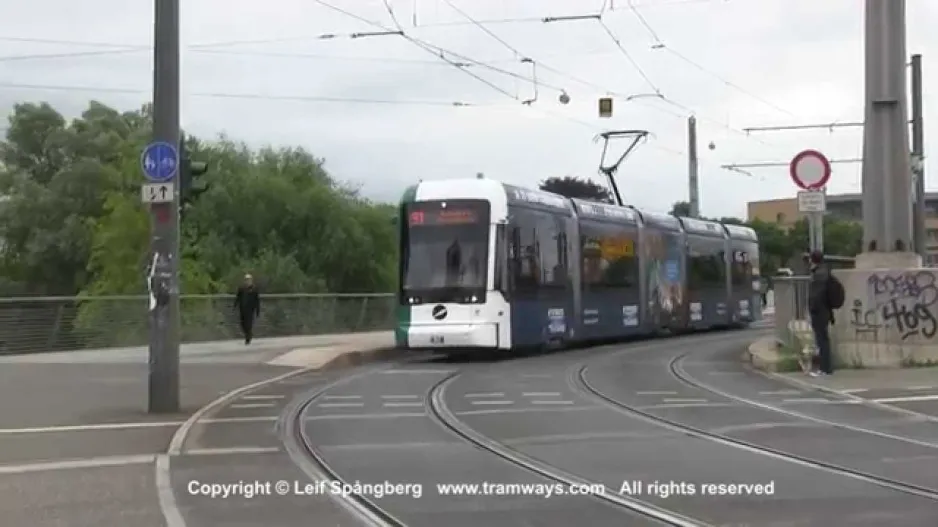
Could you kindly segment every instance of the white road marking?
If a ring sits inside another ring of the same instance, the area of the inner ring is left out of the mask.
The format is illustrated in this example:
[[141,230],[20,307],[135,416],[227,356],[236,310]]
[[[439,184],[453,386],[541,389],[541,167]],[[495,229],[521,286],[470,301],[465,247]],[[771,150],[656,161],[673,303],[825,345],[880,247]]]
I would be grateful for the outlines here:
[[320,403],[315,406],[322,408],[334,408],[355,407],[363,407],[365,403]]
[[304,419],[307,421],[332,420],[367,419],[391,419],[411,417],[427,417],[427,414],[423,413],[381,413],[379,414],[342,414],[328,415],[308,416]]
[[783,399],[782,403],[821,403],[842,402],[834,400],[823,398],[795,398],[793,399]]
[[674,391],[637,391],[636,394],[639,395],[678,395],[678,392]]
[[513,401],[503,400],[480,400],[476,401],[471,401],[471,404],[476,405],[510,405],[515,403]]
[[663,401],[665,403],[707,403],[708,401],[707,399],[697,398],[664,398]]
[[732,407],[743,406],[735,403],[708,403],[710,402],[696,403],[671,403],[651,405],[635,407],[638,409],[643,410],[678,408],[713,408]]
[[938,400],[938,395],[924,395],[922,396],[916,396],[898,397],[884,398],[872,399],[873,402],[880,403],[891,403],[910,402],[914,402],[933,401]]
[[906,388],[906,390],[913,391],[919,391],[930,390],[938,388],[938,386],[930,385],[925,385],[921,386],[911,386]]
[[445,447],[457,446],[463,444],[456,442],[410,442],[406,443],[370,444],[353,444],[331,445],[317,445],[317,449],[324,450],[335,450],[339,451],[358,450],[375,450],[398,449]]
[[520,408],[508,408],[490,409],[453,412],[456,415],[475,415],[498,414],[523,413],[548,412],[565,411],[595,410],[604,409],[603,407],[596,405],[590,406],[548,406]]
[[[0,464],[0,474],[5,475],[25,474],[27,473],[64,470],[115,467],[141,464],[160,463],[162,458],[166,458],[166,454],[144,454],[140,455],[105,456],[88,458],[4,465]],[[277,447],[234,447],[230,448],[214,448],[189,450],[179,455],[186,456],[209,455],[244,454],[275,453],[281,450]]]
[[158,458],[156,454],[113,456],[69,460],[29,463],[13,465],[0,465],[0,474],[8,475],[44,471],[48,471],[83,468],[111,467],[153,463]]
[[759,394],[762,395],[797,395],[803,393],[801,390],[797,390],[791,389],[793,390],[787,390],[765,391],[760,391]]
[[392,399],[390,400],[399,399],[419,399],[422,397],[418,395],[382,395],[381,398],[384,399]]
[[521,374],[522,379],[523,378],[538,378],[545,379],[554,378],[554,376],[550,374],[534,374],[528,373],[526,374]]
[[490,392],[486,393],[472,393],[464,394],[464,397],[469,398],[481,398],[500,397],[504,397],[506,393],[502,392]]
[[386,402],[382,404],[385,407],[423,407],[425,403],[419,402]]
[[357,400],[362,399],[362,395],[325,395],[321,398],[328,400]]
[[861,393],[869,391],[869,389],[867,388],[855,388],[853,389],[847,389],[839,390],[838,389],[839,393],[846,394],[850,394]]
[[576,403],[573,401],[565,400],[532,400],[530,404],[539,405],[572,405]]
[[275,406],[275,403],[249,403],[245,404],[231,404],[228,408],[237,409],[265,408],[270,408]]
[[188,450],[182,455],[186,456],[205,455],[226,455],[249,454],[276,453],[282,450],[277,447],[249,447],[208,448],[200,449],[192,449]]
[[240,398],[247,400],[278,400],[286,397],[283,395],[246,395]]
[[421,370],[413,369],[415,370],[384,370],[377,373],[382,374],[387,374],[385,375],[394,374],[441,374],[439,375],[454,373],[454,370],[437,370],[433,369]]
[[[141,422],[105,423],[78,425],[66,425],[7,429],[0,429],[0,435],[38,434],[43,433],[54,433],[85,432],[115,430],[128,430],[152,428],[179,427],[183,425],[184,421],[163,421],[159,422]],[[275,421],[280,417],[276,416],[250,416],[248,417],[232,417],[200,419],[199,424],[219,424],[252,422]]]
[[528,397],[557,397],[561,396],[561,392],[523,392],[521,396]]

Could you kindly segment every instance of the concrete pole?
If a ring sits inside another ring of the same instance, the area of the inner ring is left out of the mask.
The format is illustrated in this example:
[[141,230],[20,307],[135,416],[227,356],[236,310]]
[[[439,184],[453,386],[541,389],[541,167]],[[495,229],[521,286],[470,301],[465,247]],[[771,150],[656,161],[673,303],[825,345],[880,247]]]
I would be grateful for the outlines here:
[[697,148],[697,137],[696,118],[691,115],[688,120],[688,142],[689,164],[688,180],[689,184],[689,198],[690,216],[695,218],[700,216],[699,191],[699,183],[698,176],[699,166]]
[[[150,272],[151,290],[156,292],[157,304],[150,312],[148,407],[149,413],[177,413],[180,407],[179,386],[179,331],[180,325],[179,290],[179,180],[177,172],[173,203],[155,203],[150,206],[153,219],[151,245],[153,264]],[[180,112],[179,0],[155,0],[153,116],[153,140],[179,146],[180,132],[179,128]]]
[[869,251],[871,242],[875,242],[878,251],[894,252],[900,243],[904,251],[912,251],[911,179],[907,114],[905,63],[906,59],[905,0],[866,0],[865,41],[865,123],[863,141],[863,165],[862,170],[864,249]]
[[923,96],[922,58],[920,54],[914,54],[911,60],[911,95],[912,117],[912,138],[913,178],[915,185],[914,196],[913,219],[915,250],[924,260],[926,256],[926,243],[925,220],[926,215],[925,200],[924,170],[923,166],[924,148]]

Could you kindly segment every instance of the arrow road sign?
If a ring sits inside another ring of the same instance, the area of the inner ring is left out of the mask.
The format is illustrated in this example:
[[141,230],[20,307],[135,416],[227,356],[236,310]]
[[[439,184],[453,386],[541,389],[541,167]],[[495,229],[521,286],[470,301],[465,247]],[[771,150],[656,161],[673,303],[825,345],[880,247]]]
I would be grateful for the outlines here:
[[163,182],[172,179],[176,174],[179,162],[178,149],[174,146],[165,142],[155,142],[148,145],[143,151],[141,158],[141,166],[146,177],[152,181],[157,182]]
[[821,153],[815,150],[805,150],[796,155],[792,160],[790,164],[790,174],[792,179],[797,186],[804,190],[817,190],[823,188],[829,180],[831,175],[831,166],[829,160]]
[[165,183],[154,183],[144,184],[142,188],[142,202],[147,203],[170,203],[173,201],[175,188],[173,182],[169,182]]

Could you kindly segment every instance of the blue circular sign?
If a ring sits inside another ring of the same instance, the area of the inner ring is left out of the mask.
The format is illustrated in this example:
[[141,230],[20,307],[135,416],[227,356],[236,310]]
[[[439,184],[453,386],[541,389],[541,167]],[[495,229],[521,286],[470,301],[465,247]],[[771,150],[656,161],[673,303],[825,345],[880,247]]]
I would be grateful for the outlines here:
[[164,182],[173,178],[177,172],[178,166],[178,151],[176,147],[166,142],[155,142],[148,145],[143,151],[141,158],[141,167],[146,177],[150,180],[156,182]]

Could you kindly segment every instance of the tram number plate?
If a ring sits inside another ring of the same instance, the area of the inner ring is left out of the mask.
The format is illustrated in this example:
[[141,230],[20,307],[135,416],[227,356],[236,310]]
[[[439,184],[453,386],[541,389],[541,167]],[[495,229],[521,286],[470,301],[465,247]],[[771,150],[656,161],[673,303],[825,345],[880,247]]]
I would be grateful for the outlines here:
[[430,340],[431,344],[440,345],[444,344],[444,337],[439,335],[435,335],[430,337]]

